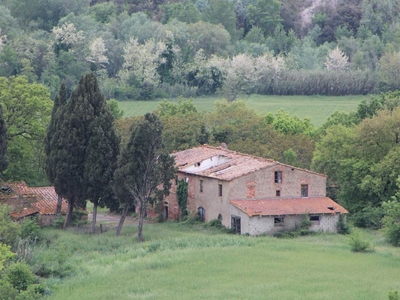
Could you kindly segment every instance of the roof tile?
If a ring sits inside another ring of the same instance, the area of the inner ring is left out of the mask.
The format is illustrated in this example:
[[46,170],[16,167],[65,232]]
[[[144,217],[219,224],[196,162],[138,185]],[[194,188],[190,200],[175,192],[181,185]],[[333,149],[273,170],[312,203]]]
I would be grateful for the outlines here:
[[317,197],[313,198],[291,198],[251,200],[231,200],[230,203],[250,216],[270,216],[289,215],[312,214],[325,214],[348,213],[348,211],[330,198],[324,197]]

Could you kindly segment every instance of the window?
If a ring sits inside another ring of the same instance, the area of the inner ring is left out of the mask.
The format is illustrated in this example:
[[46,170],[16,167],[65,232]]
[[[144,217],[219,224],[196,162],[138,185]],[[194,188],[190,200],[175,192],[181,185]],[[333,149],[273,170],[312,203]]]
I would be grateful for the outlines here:
[[203,193],[203,180],[200,180],[200,193]]
[[275,183],[282,183],[282,171],[275,171]]
[[221,198],[222,194],[222,190],[223,192],[222,188],[222,184],[219,184],[218,194]]
[[320,216],[318,215],[311,215],[309,219],[313,226],[314,225],[319,225],[320,223]]
[[218,220],[221,221],[222,221],[222,215],[220,213],[218,216]]
[[274,220],[274,227],[284,226],[284,217],[275,217]]
[[179,176],[175,175],[175,184],[178,185],[178,177]]
[[231,229],[237,234],[241,234],[241,218],[238,216],[231,215]]
[[203,207],[199,207],[198,210],[198,215],[201,222],[205,222],[205,209]]
[[301,197],[308,197],[308,184],[302,184],[301,187]]
[[281,191],[280,190],[276,190],[276,197],[280,197],[281,195]]

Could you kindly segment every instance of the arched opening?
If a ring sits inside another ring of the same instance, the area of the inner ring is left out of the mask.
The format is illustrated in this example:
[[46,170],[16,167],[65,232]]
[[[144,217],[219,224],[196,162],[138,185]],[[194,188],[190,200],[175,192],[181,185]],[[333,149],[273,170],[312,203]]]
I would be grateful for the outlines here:
[[199,219],[201,222],[205,222],[205,209],[203,207],[199,207],[198,209],[198,213]]

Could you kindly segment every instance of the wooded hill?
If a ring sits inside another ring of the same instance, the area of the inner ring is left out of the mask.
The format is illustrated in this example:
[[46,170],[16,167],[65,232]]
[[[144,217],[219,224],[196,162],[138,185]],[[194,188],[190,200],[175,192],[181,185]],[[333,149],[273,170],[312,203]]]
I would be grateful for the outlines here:
[[357,0],[346,1],[256,0],[199,0],[171,1],[157,0],[149,1],[117,0],[113,1],[47,0],[1,0],[0,5],[0,76],[26,75],[30,82],[39,82],[49,87],[53,99],[61,82],[65,81],[69,93],[76,85],[81,75],[89,71],[94,71],[99,79],[102,90],[107,98],[126,99],[151,99],[157,97],[195,96],[220,92],[228,99],[234,99],[239,94],[327,94],[331,95],[364,94],[397,89],[399,85],[397,77],[400,62],[398,50],[400,45],[399,1]]

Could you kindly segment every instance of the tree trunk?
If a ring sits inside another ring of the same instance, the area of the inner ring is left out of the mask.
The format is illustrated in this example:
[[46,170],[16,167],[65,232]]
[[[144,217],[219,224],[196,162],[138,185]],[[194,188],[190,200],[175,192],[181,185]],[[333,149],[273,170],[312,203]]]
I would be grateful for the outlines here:
[[96,224],[97,212],[97,208],[98,206],[97,201],[94,203],[93,204],[92,220],[92,224],[91,231],[93,233],[95,233]]
[[62,202],[62,196],[58,195],[57,205],[56,210],[56,216],[59,216],[61,214]]
[[139,213],[138,228],[138,236],[137,240],[139,243],[143,241],[143,237],[142,233],[143,225],[145,214],[146,209],[145,211],[146,206],[144,202],[146,201],[140,201]]
[[127,202],[124,206],[122,214],[117,228],[116,235],[117,236],[119,236],[124,222],[129,208],[129,204]]
[[63,227],[63,229],[65,229],[70,226],[70,225],[72,218],[73,209],[74,203],[74,198],[72,198],[68,200],[68,207],[66,216],[65,221]]

